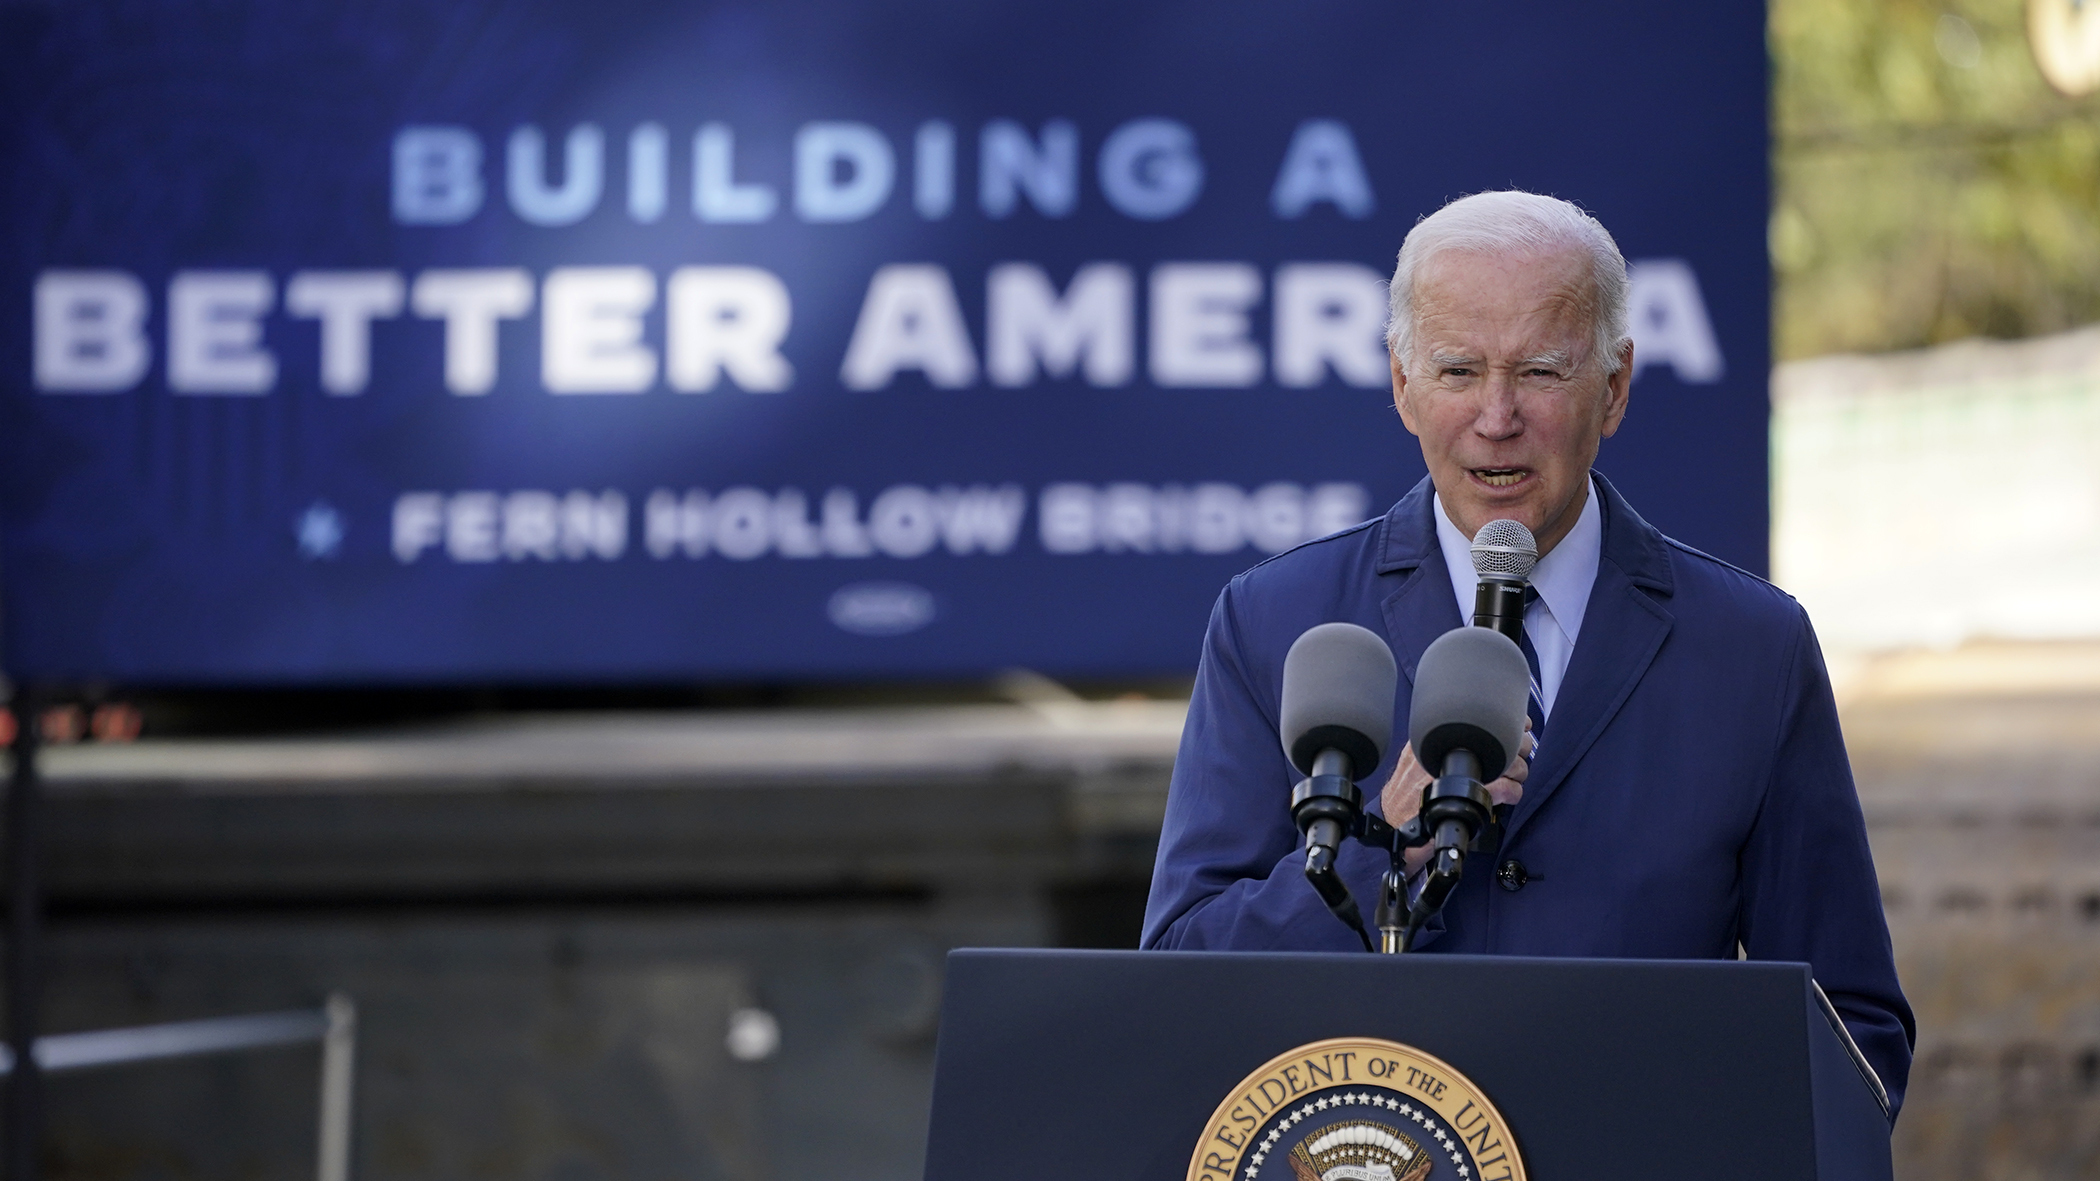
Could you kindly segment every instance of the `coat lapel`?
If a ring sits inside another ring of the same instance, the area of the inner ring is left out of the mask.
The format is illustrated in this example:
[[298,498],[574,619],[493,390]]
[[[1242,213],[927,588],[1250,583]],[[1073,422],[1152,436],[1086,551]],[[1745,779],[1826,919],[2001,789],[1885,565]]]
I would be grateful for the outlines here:
[[[1383,621],[1400,670],[1412,686],[1419,659],[1431,642],[1464,623],[1451,592],[1449,574],[1436,533],[1432,498],[1434,489],[1426,477],[1388,513],[1385,541],[1377,567],[1378,574],[1391,574],[1409,570],[1414,572],[1380,604]],[[1405,736],[1405,716],[1402,712],[1398,734]]]
[[1601,476],[1593,476],[1602,503],[1604,536],[1597,575],[1578,640],[1547,726],[1548,738],[1528,780],[1524,797],[1512,816],[1505,839],[1513,838],[1552,796],[1627,701],[1659,651],[1674,620],[1659,598],[1669,596],[1674,585],[1667,548],[1660,534],[1639,517]]

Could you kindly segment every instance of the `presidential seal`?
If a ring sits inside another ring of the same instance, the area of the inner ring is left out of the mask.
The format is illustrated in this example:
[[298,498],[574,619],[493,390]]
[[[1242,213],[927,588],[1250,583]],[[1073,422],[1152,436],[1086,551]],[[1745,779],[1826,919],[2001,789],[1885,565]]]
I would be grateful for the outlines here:
[[1276,1057],[1249,1075],[1217,1106],[1192,1157],[1186,1181],[1526,1181],[1522,1160],[1502,1116],[1477,1087],[1442,1060],[1402,1044],[1367,1038],[1341,1038],[1312,1043]]

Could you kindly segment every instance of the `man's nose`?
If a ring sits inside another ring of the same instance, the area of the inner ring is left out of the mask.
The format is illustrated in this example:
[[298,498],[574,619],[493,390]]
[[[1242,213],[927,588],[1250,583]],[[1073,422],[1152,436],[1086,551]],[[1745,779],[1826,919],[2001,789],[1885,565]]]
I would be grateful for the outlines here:
[[1514,379],[1509,374],[1491,373],[1482,385],[1475,430],[1483,436],[1492,439],[1504,439],[1519,433],[1522,428]]

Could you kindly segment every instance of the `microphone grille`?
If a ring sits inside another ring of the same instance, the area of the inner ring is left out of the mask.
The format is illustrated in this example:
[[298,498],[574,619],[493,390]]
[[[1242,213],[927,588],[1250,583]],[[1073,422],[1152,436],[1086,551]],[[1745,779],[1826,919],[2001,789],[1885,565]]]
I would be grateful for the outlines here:
[[1477,576],[1484,578],[1527,580],[1538,559],[1535,539],[1527,527],[1515,520],[1501,519],[1489,522],[1481,528],[1469,549]]

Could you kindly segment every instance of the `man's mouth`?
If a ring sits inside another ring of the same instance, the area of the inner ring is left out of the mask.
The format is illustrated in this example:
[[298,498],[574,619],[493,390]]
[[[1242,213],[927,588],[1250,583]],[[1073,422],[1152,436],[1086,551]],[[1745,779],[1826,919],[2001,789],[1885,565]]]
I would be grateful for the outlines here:
[[1500,488],[1513,486],[1521,482],[1530,474],[1528,469],[1514,468],[1476,468],[1470,470],[1475,477],[1492,487]]

